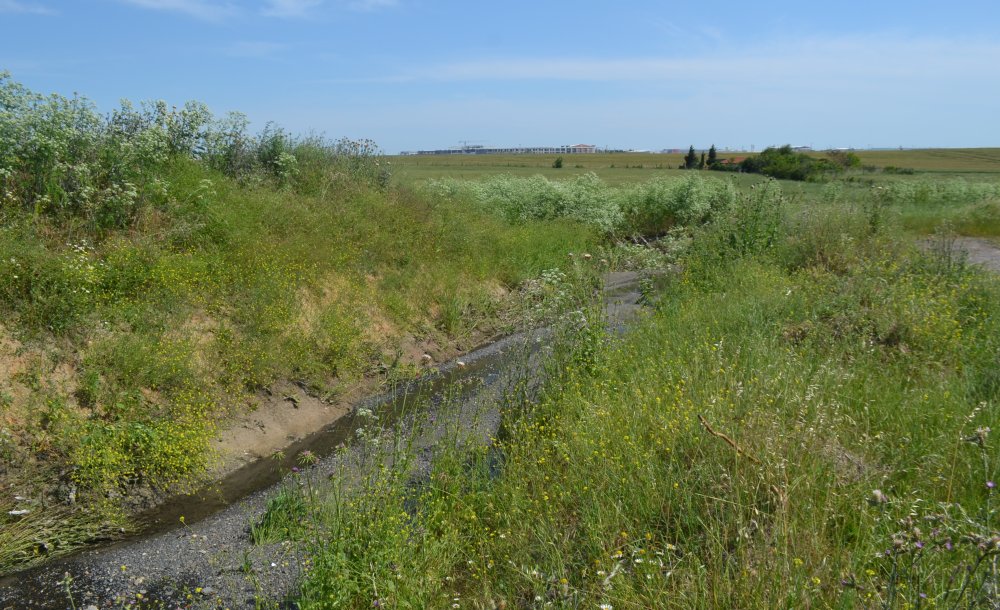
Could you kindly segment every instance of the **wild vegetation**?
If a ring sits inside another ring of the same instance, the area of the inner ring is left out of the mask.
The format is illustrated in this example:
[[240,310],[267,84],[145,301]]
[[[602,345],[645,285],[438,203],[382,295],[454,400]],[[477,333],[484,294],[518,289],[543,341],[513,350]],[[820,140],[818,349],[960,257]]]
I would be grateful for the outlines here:
[[[661,234],[674,226],[704,223],[736,200],[732,184],[694,177],[614,190],[592,174],[565,184],[536,179],[475,185],[443,181],[420,193],[390,187],[391,167],[372,142],[293,137],[271,124],[255,135],[239,113],[216,118],[201,103],[124,105],[104,116],[86,98],[36,95],[4,75],[0,79],[0,357],[0,476],[13,493],[2,498],[0,570],[43,560],[126,526],[122,505],[145,507],[154,495],[195,485],[217,460],[209,445],[232,417],[256,409],[272,384],[288,379],[320,397],[334,398],[362,379],[416,374],[419,354],[430,348],[452,354],[510,326],[524,306],[514,293],[524,280],[566,263],[566,253],[596,250],[613,237]],[[649,266],[662,262],[663,252],[626,244],[602,250],[610,265]]]
[[271,125],[254,136],[238,114],[215,120],[199,103],[175,109],[157,102],[137,110],[127,104],[103,116],[85,99],[35,95],[3,75],[0,84],[0,476],[0,571],[41,560],[122,528],[123,507],[150,501],[143,489],[161,492],[194,485],[217,460],[209,443],[232,416],[257,408],[270,385],[288,379],[318,397],[332,399],[361,380],[416,374],[424,351],[447,356],[508,328],[520,302],[509,295],[524,280],[563,263],[566,251],[584,251],[596,245],[596,235],[587,226],[560,220],[513,225],[458,203],[440,202],[388,187],[389,167],[372,143],[293,138]]
[[512,223],[522,224],[531,221],[567,218],[592,227],[602,234],[611,238],[658,235],[675,226],[696,226],[726,212],[737,199],[737,191],[733,184],[725,181],[693,175],[683,178],[661,178],[642,183],[616,187],[609,186],[594,173],[587,173],[566,181],[554,181],[541,176],[526,178],[498,175],[479,181],[444,179],[430,181],[424,188],[429,196],[439,199],[464,199]]
[[[777,179],[804,181],[824,181],[849,169],[857,169],[861,167],[861,158],[852,152],[842,151],[828,151],[819,157],[794,150],[789,144],[781,147],[769,147],[758,155],[748,156],[737,164],[710,163],[707,167],[714,170],[737,171],[762,174]],[[706,166],[703,161],[702,167]]]
[[[0,570],[31,564],[113,531],[130,491],[180,489],[198,479],[214,459],[209,443],[232,416],[254,408],[271,384],[288,379],[317,396],[332,398],[361,379],[409,378],[420,370],[410,346],[452,353],[546,313],[559,337],[539,389],[517,388],[500,403],[502,430],[485,445],[444,434],[427,471],[415,469],[408,438],[379,435],[377,412],[358,443],[369,443],[367,469],[320,481],[312,474],[312,455],[249,529],[255,543],[293,540],[304,553],[299,601],[303,607],[591,607],[992,607],[1000,592],[1000,516],[997,512],[1000,280],[965,261],[953,236],[1000,237],[1000,185],[990,177],[848,170],[821,184],[685,172],[625,181],[620,167],[556,167],[549,157],[536,176],[500,175],[487,166],[471,182],[440,168],[400,187],[373,143],[293,137],[272,125],[254,135],[239,114],[216,119],[200,104],[129,106],[102,116],[86,99],[38,96],[2,76],[0,91],[0,483]],[[625,333],[608,332],[588,296],[601,272],[621,267],[666,269],[643,283],[649,313]]]
[[[875,189],[861,204],[794,204],[773,181],[739,195],[726,211],[691,231],[689,245],[675,261],[682,271],[660,281],[651,315],[621,338],[579,324],[548,365],[549,379],[540,396],[525,403],[508,396],[503,434],[484,447],[455,442],[440,449],[429,477],[413,479],[405,443],[392,445],[392,468],[378,469],[357,488],[347,483],[304,485],[297,531],[286,533],[309,549],[301,601],[305,607],[799,607],[991,607],[999,589],[1000,522],[995,497],[1000,455],[995,442],[1000,284],[992,274],[967,264],[945,227],[926,248],[916,248],[900,229],[908,206]],[[928,203],[938,210],[972,209],[982,201],[972,195],[961,204]]]

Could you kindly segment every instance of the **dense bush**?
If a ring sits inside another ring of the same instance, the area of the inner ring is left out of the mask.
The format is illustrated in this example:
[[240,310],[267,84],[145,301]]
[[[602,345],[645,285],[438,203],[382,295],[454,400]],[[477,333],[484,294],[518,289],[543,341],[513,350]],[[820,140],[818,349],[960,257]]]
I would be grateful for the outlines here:
[[468,199],[494,214],[514,223],[563,217],[571,218],[592,226],[609,235],[657,235],[676,225],[691,225],[706,222],[733,204],[737,200],[735,187],[727,181],[693,175],[682,178],[662,178],[618,188],[609,186],[592,172],[564,182],[551,181],[541,176],[527,178],[499,175],[477,182],[450,179],[434,180],[426,188],[435,196]]
[[860,165],[860,161],[857,156],[850,153],[831,152],[832,159],[816,158],[806,154],[795,152],[789,144],[781,147],[769,147],[759,155],[748,157],[739,164],[740,171],[763,174],[773,178],[802,181],[822,179],[826,175],[839,172],[849,167]]
[[384,188],[388,185],[389,165],[380,159],[380,150],[370,141],[327,141],[316,136],[298,139],[270,123],[258,134],[250,133],[248,118],[236,112],[217,119],[203,103],[189,102],[177,109],[162,102],[146,103],[137,108],[128,102],[106,115],[100,114],[94,104],[85,98],[38,94],[13,81],[9,73],[0,73],[0,218],[20,209],[61,221],[82,221],[91,231],[126,227],[136,219],[141,209],[162,205],[166,187],[163,181],[164,165],[178,158],[194,159],[245,183],[269,182],[314,191],[349,182]]

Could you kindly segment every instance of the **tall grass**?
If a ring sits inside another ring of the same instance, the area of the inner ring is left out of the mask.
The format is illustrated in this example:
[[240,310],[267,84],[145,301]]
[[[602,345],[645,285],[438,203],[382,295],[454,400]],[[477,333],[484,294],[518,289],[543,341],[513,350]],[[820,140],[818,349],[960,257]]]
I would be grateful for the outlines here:
[[[505,435],[486,446],[444,449],[425,485],[410,486],[406,470],[384,469],[361,490],[318,507],[325,520],[311,555],[301,601],[304,607],[616,607],[993,607],[999,588],[1000,523],[993,484],[1000,473],[997,445],[988,428],[996,428],[999,282],[979,271],[918,252],[873,230],[864,214],[839,209],[786,221],[767,210],[783,204],[773,196],[759,194],[745,203],[749,212],[715,222],[693,241],[731,246],[721,261],[710,248],[693,247],[684,261],[685,271],[666,284],[653,315],[619,340],[609,337],[585,350],[568,348],[552,364],[552,377],[537,403],[508,405]],[[728,237],[738,225],[777,227],[772,238],[741,244]]]

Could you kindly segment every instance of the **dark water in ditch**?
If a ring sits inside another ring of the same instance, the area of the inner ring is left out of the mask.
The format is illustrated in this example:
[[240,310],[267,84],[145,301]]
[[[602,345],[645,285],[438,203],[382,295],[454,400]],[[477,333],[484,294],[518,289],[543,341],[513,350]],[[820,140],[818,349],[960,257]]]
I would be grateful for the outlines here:
[[[378,413],[380,426],[406,422],[416,405],[433,416],[436,406],[447,400],[449,404],[470,403],[491,391],[517,366],[528,370],[520,374],[539,377],[529,369],[539,366],[537,352],[545,346],[552,331],[544,328],[496,341],[442,366],[434,374],[359,403],[351,412],[328,426],[289,445],[282,460],[267,458],[252,462],[197,492],[169,499],[152,510],[138,516],[136,533],[125,540],[83,551],[77,555],[54,561],[43,567],[0,579],[0,610],[27,608],[70,608],[65,588],[59,582],[64,573],[73,573],[76,580],[73,589],[76,608],[119,607],[121,598],[135,603],[135,592],[147,591],[143,599],[152,599],[142,576],[137,578],[116,569],[127,564],[150,575],[150,582],[188,582],[193,588],[205,579],[199,574],[205,570],[226,571],[218,565],[204,565],[195,553],[206,554],[206,549],[194,547],[189,539],[202,535],[211,552],[229,545],[243,553],[243,562],[248,560],[246,524],[252,513],[259,514],[276,485],[282,485],[298,456],[307,449],[320,458],[330,456],[356,436],[359,430],[369,423],[365,411]],[[634,273],[614,273],[605,277],[604,304],[606,324],[620,328],[640,310],[639,277]],[[218,602],[240,608],[238,593],[227,592]],[[456,413],[441,409],[441,417],[462,417],[461,409]],[[167,607],[174,607],[171,595],[162,595]],[[289,588],[279,577],[271,586]],[[495,421],[486,425],[494,431],[499,423]]]

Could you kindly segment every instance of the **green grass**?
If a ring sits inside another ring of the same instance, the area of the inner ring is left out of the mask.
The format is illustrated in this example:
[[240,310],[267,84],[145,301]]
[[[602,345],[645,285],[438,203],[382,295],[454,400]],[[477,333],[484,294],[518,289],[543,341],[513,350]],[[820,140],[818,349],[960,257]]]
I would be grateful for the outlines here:
[[[557,155],[466,155],[418,156],[395,156],[387,158],[392,162],[394,181],[402,185],[419,185],[433,179],[450,178],[465,180],[477,180],[500,174],[522,177],[541,175],[553,180],[567,180],[592,172],[611,185],[615,186],[645,181],[658,177],[683,177],[685,172],[676,168],[683,162],[683,154],[633,153],[564,155],[564,168],[558,169],[551,167]],[[738,175],[737,179],[742,186],[760,182],[761,176]]]
[[[144,211],[129,228],[96,235],[85,227],[8,208],[0,234],[0,356],[13,374],[0,378],[5,398],[0,410],[5,456],[11,465],[2,480],[19,480],[36,500],[56,495],[61,471],[79,488],[78,504],[101,512],[120,508],[98,499],[106,493],[141,485],[160,489],[183,488],[196,482],[215,461],[210,442],[231,416],[253,407],[262,389],[281,379],[299,382],[318,395],[335,395],[397,360],[400,345],[408,335],[453,354],[507,328],[519,305],[507,295],[528,278],[567,262],[566,252],[592,250],[598,242],[592,229],[563,219],[517,226],[456,202],[437,202],[404,190],[383,191],[358,185],[316,195],[268,185],[249,187],[190,160],[176,159],[159,174],[168,186],[162,204]],[[17,520],[23,529],[39,522],[38,537],[57,536],[39,511]]]
[[406,467],[379,471],[364,488],[315,507],[329,536],[313,548],[302,599],[304,607],[525,607],[704,608],[731,607],[989,607],[995,591],[1000,520],[994,491],[986,486],[1000,475],[996,440],[985,429],[997,428],[1000,286],[996,278],[933,254],[921,254],[860,211],[834,208],[793,216],[775,241],[732,242],[733,228],[761,225],[741,212],[698,233],[678,275],[659,294],[654,314],[620,339],[588,340],[588,350],[570,346],[550,363],[554,375],[537,403],[509,406],[504,436],[491,447],[445,449],[425,485],[410,487]]
[[[994,515],[971,483],[980,465],[955,437],[996,421],[996,282],[904,250],[892,232],[935,233],[943,221],[962,235],[1000,237],[996,149],[860,153],[864,163],[915,169],[913,174],[854,172],[828,183],[779,184],[748,175],[677,171],[682,155],[630,154],[565,156],[562,170],[551,167],[555,156],[395,157],[395,181],[373,143],[292,138],[278,128],[252,135],[237,120],[212,118],[203,105],[123,107],[105,118],[86,99],[37,96],[0,73],[0,90],[9,107],[0,123],[0,484],[22,490],[25,500],[0,500],[0,572],[45,559],[120,526],[121,497],[139,486],[168,491],[192,486],[214,461],[210,442],[233,415],[252,409],[271,383],[291,380],[322,396],[334,396],[366,377],[410,375],[418,367],[399,358],[407,341],[454,354],[536,315],[533,290],[558,282],[572,252],[592,252],[620,267],[670,262],[687,247],[683,280],[669,286],[654,317],[621,343],[601,344],[593,327],[569,350],[543,400],[508,422],[515,434],[501,444],[507,461],[499,479],[481,454],[457,452],[437,464],[434,484],[414,498],[401,469],[384,471],[346,505],[335,504],[327,525],[345,534],[318,561],[306,598],[368,607],[387,592],[416,606],[439,606],[447,593],[482,605],[531,606],[535,601],[691,605],[801,605],[806,600],[855,602],[832,582],[853,579],[873,605],[901,594],[897,553],[889,570],[871,559],[915,500],[958,502],[974,524],[992,532]],[[289,528],[302,507],[287,494],[258,526],[260,541],[301,534]],[[740,452],[698,427],[696,413],[739,440]],[[873,514],[862,501],[877,487],[892,501]],[[948,561],[934,556],[926,577],[938,587]],[[984,450],[984,475],[996,478],[994,454]]]
[[1000,148],[978,148],[964,149],[953,148],[949,149],[924,149],[900,151],[856,151],[863,163],[879,167],[892,166],[903,168],[909,168],[923,172],[964,173],[974,174],[978,173],[995,174],[1000,173]]
[[[595,172],[604,180],[613,185],[644,181],[654,177],[683,175],[683,171],[676,168],[683,163],[684,153],[599,153],[601,154],[565,155],[563,169],[551,167],[557,155],[481,155],[397,156],[389,157],[393,167],[393,180],[399,184],[409,185],[420,184],[432,179],[451,178],[477,180],[497,174],[520,176],[542,175],[551,179],[571,178],[589,172]],[[863,164],[881,169],[887,166],[912,169],[920,175],[936,178],[960,175],[970,180],[1000,180],[1000,149],[994,148],[974,149],[927,149],[896,151],[856,151]],[[884,180],[907,179],[908,176],[857,173],[859,178],[876,178]],[[740,185],[745,186],[761,181],[761,176],[736,175]],[[719,153],[720,158],[748,156],[752,152]],[[823,156],[820,151],[812,156]]]

